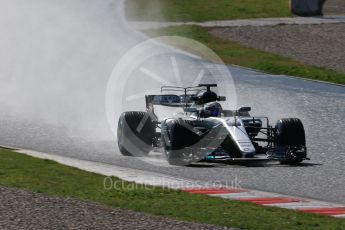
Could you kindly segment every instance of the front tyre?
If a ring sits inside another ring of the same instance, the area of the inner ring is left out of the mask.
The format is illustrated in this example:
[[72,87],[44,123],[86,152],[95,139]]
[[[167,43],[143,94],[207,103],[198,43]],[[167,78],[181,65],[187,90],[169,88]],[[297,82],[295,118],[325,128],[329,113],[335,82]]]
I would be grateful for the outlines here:
[[193,161],[193,151],[191,147],[197,143],[202,137],[202,135],[198,135],[195,129],[193,122],[186,120],[179,119],[170,121],[166,125],[166,131],[162,135],[162,142],[168,163],[172,165],[190,165]]
[[279,147],[285,147],[286,151],[286,155],[287,159],[279,162],[282,164],[297,164],[303,161],[306,157],[306,143],[305,132],[304,127],[300,119],[296,118],[284,118],[286,119],[281,119],[277,121],[275,128],[276,128],[276,145]]

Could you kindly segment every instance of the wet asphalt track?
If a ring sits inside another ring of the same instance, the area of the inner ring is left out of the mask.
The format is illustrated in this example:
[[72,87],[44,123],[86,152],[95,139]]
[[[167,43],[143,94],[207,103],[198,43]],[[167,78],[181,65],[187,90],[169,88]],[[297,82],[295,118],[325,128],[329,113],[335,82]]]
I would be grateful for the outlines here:
[[[25,148],[84,159],[164,173],[181,177],[230,184],[236,177],[242,187],[256,189],[337,202],[345,204],[345,174],[344,170],[345,160],[345,121],[345,88],[337,86],[312,82],[280,76],[271,76],[235,67],[230,67],[237,91],[238,105],[252,106],[253,115],[266,115],[272,118],[272,122],[283,117],[299,117],[304,123],[307,135],[307,144],[311,160],[300,166],[293,167],[274,164],[268,164],[261,167],[253,167],[237,165],[207,165],[196,167],[182,167],[168,166],[163,157],[156,153],[148,158],[132,158],[120,156],[117,150],[116,142],[111,140],[111,136],[103,113],[94,115],[100,122],[91,124],[88,128],[105,130],[108,135],[97,136],[89,133],[72,135],[64,122],[59,125],[46,121],[20,115],[17,108],[13,109],[9,103],[2,103],[0,114],[0,144]],[[118,59],[120,55],[113,56],[106,46],[112,47],[112,38],[116,39],[119,34],[130,33],[118,22],[118,18],[114,16],[107,18],[110,22],[104,27],[102,36],[107,36],[102,45],[102,49],[97,55],[108,62],[96,63],[105,71],[97,75],[101,90],[105,86],[113,64]],[[97,103],[91,104],[89,109],[103,111],[104,94],[102,90],[88,91]],[[121,53],[143,38],[132,33],[130,38],[117,54]],[[93,74],[97,73],[98,68],[90,70]],[[72,112],[74,119],[79,120],[78,116]],[[104,33],[113,29],[115,25],[115,32]],[[90,30],[82,33],[92,33]],[[65,118],[70,119],[71,115]]]

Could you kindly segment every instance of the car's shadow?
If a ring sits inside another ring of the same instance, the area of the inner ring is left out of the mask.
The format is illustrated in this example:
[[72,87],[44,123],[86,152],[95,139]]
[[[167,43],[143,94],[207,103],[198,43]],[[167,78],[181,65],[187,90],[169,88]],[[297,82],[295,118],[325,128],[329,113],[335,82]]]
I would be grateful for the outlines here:
[[303,162],[298,164],[292,165],[285,164],[281,164],[278,162],[273,162],[275,163],[269,162],[263,162],[259,161],[261,162],[242,162],[216,163],[195,163],[187,166],[187,167],[196,168],[212,168],[231,167],[305,167],[320,166],[323,164],[317,163],[313,163]]

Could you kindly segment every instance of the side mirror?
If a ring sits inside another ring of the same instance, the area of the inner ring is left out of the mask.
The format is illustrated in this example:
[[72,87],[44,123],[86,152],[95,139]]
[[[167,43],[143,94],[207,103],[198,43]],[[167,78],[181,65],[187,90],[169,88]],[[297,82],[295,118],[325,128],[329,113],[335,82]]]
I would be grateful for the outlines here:
[[243,107],[239,108],[238,112],[250,112],[251,111],[251,107]]
[[184,108],[185,113],[186,112],[193,113],[195,113],[199,111],[195,108],[189,107],[188,108]]

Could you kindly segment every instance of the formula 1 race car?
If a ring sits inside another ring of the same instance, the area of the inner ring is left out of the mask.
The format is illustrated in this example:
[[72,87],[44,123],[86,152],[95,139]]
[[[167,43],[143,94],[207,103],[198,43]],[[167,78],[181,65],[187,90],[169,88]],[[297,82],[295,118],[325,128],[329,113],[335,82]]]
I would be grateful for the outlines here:
[[[274,160],[286,164],[297,164],[307,159],[307,152],[304,127],[301,121],[296,118],[286,118],[278,120],[274,127],[270,125],[268,117],[254,117],[250,116],[251,107],[242,107],[237,110],[224,110],[220,103],[227,99],[223,96],[218,96],[211,88],[218,86],[214,84],[201,84],[193,87],[182,87],[166,86],[161,88],[162,95],[146,95],[146,112],[131,111],[122,113],[119,119],[117,132],[119,149],[123,155],[132,156],[140,156],[148,154],[152,150],[162,148],[169,163],[175,165],[188,165],[198,162],[218,162],[264,160]],[[176,94],[162,94],[169,91]],[[179,110],[173,114],[170,109]],[[169,114],[161,116],[164,112]]]

